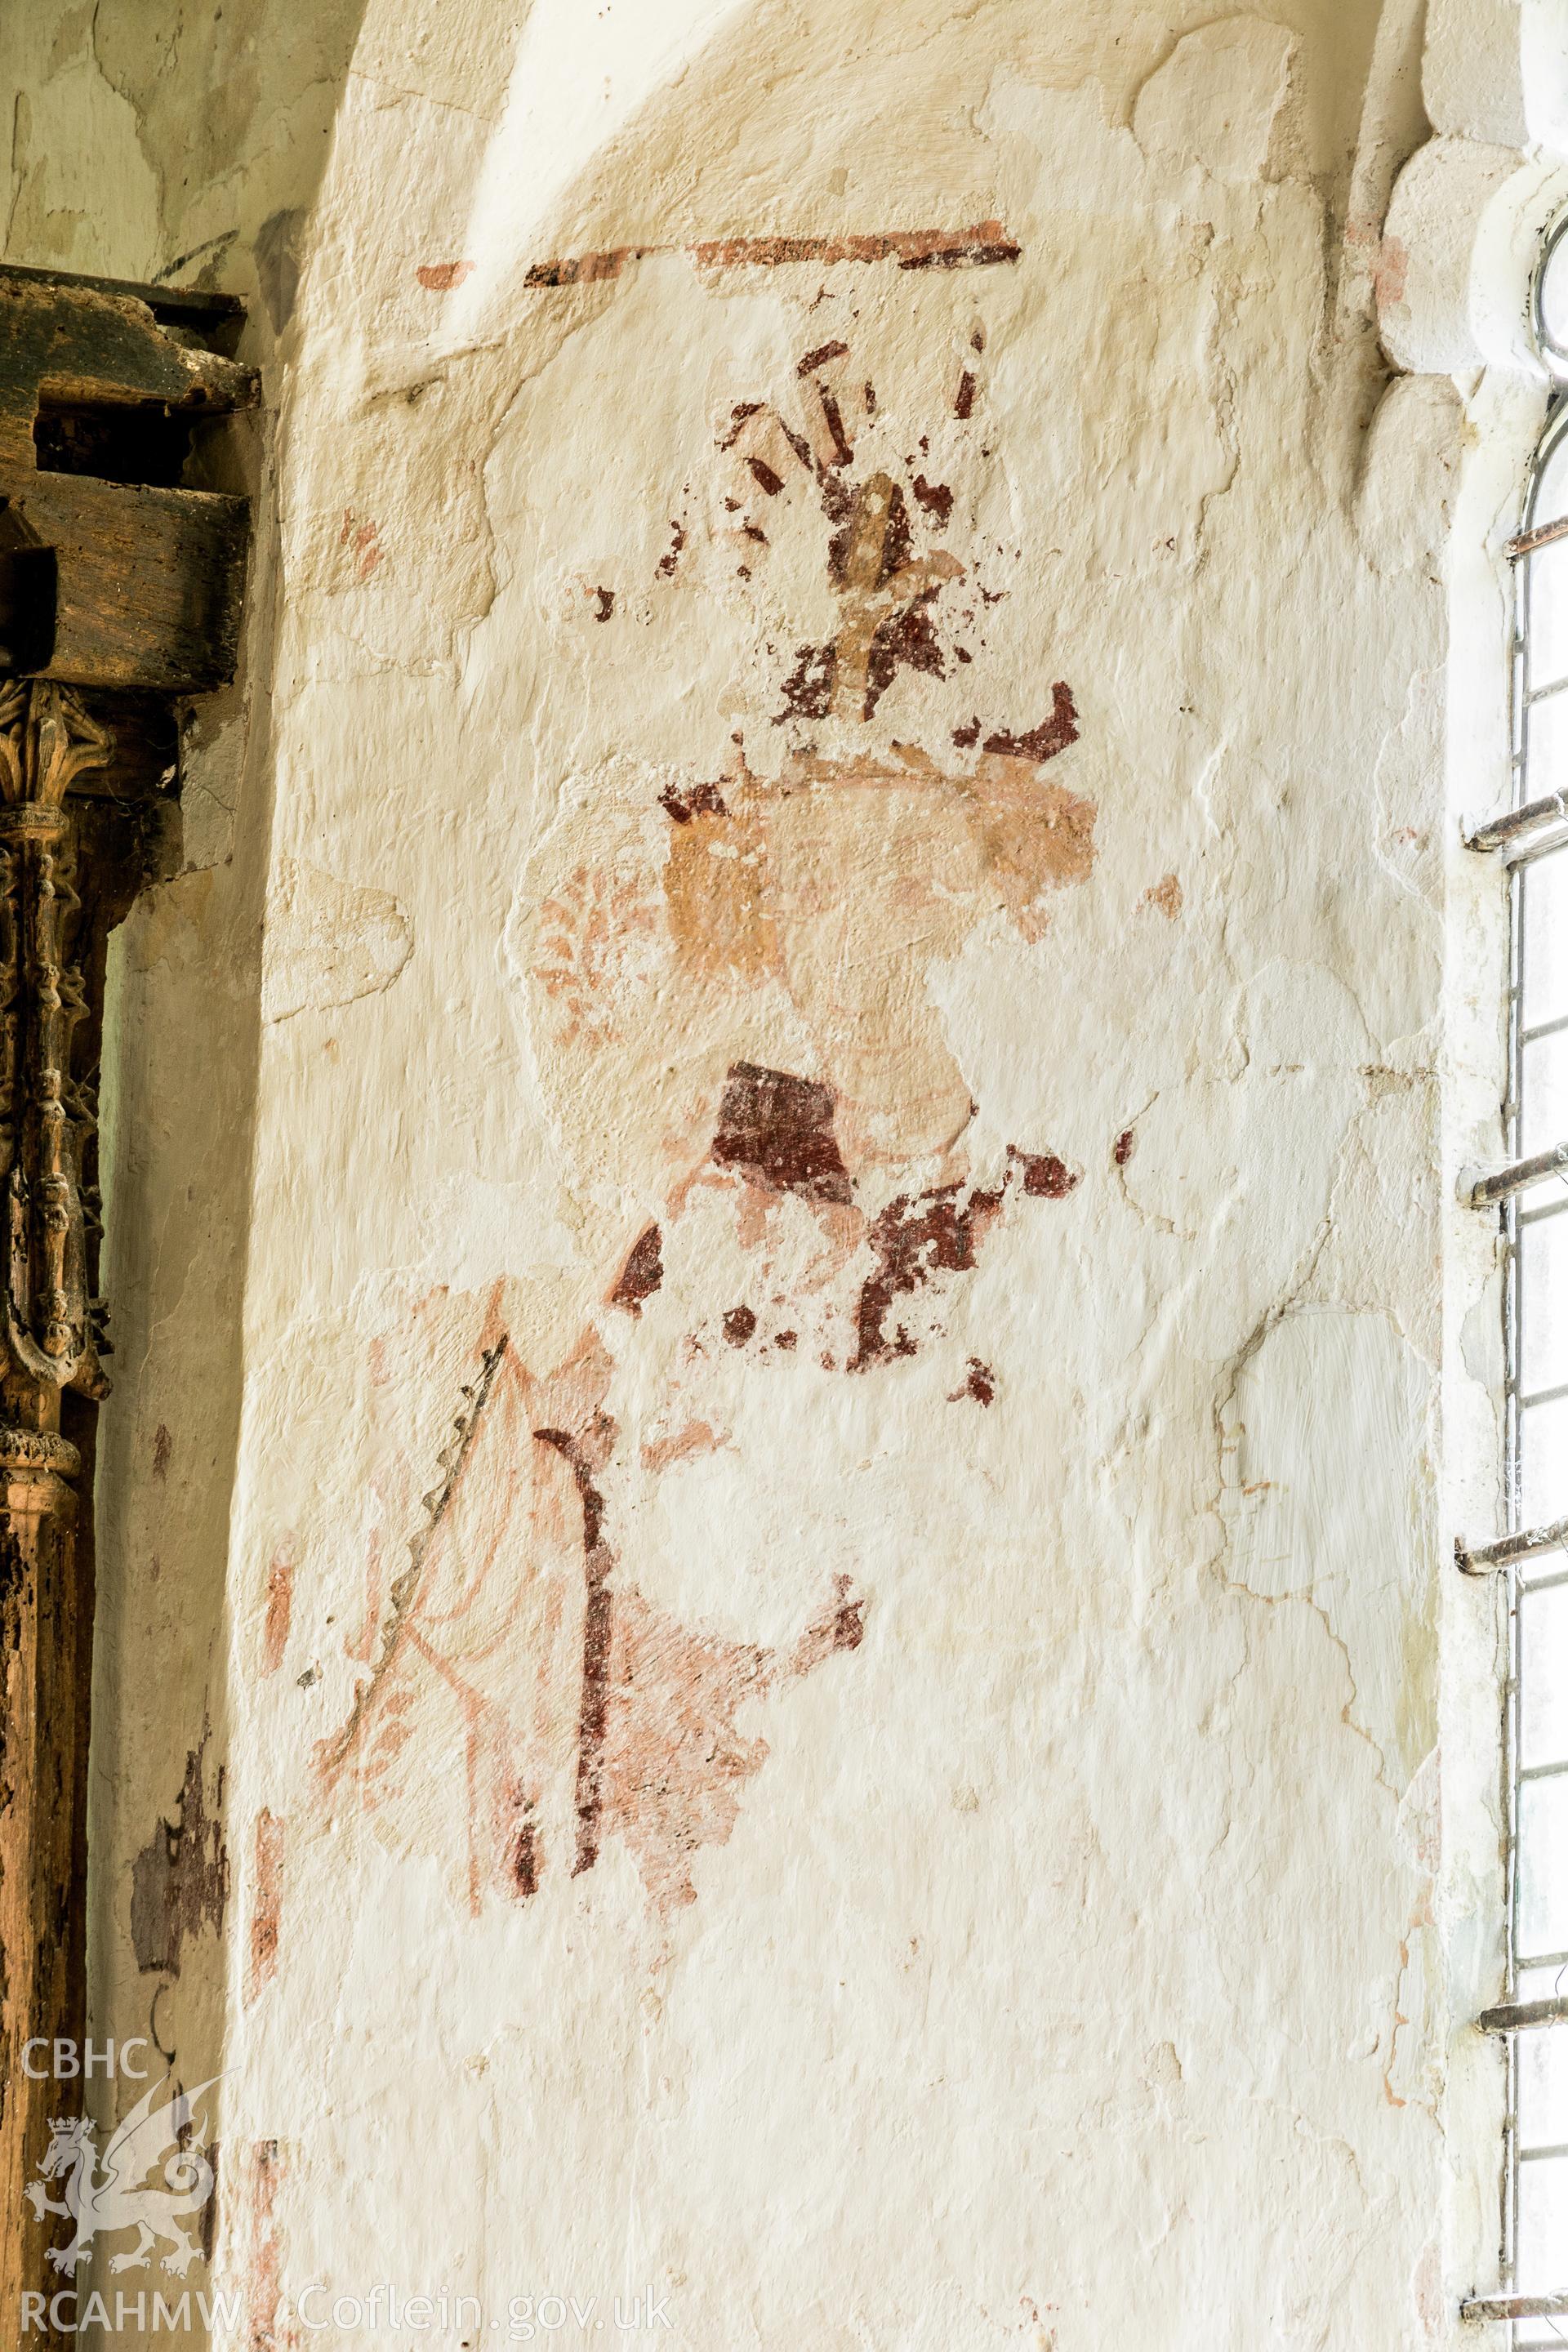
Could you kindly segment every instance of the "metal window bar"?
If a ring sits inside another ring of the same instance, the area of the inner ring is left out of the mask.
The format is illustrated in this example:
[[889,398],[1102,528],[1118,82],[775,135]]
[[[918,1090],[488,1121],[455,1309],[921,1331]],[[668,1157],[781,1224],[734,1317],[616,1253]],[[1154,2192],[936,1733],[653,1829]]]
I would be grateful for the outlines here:
[[[1469,2299],[1460,2305],[1461,2317],[1480,2321],[1516,2320],[1568,2315],[1568,2293],[1531,2296],[1506,2294]],[[1516,2340],[1516,2352],[1526,2352],[1526,2348]]]
[[[1466,1546],[1461,1538],[1456,1546],[1457,1564],[1467,1572],[1476,1574],[1516,1567],[1530,1559],[1568,1547],[1568,1518],[1531,1528],[1522,1528],[1479,1547]],[[1531,1591],[1544,1589],[1548,1584],[1568,1580],[1568,1570],[1561,1577],[1531,1582]]]
[[[1511,1200],[1514,1195],[1553,1179],[1568,1179],[1568,1140],[1489,1171],[1467,1170],[1460,1177],[1461,1195],[1468,1206],[1479,1208]],[[1520,1051],[1529,1039],[1521,1030],[1517,1040]]]
[[[1568,792],[1555,792],[1521,802],[1510,809],[1482,820],[1467,820],[1463,834],[1466,847],[1483,852],[1507,846],[1514,841],[1537,833],[1547,825],[1568,824]],[[1521,755],[1515,754],[1516,771],[1521,764]]]
[[1568,1996],[1557,1995],[1535,2001],[1503,2003],[1481,2013],[1475,2021],[1478,2029],[1486,2032],[1502,2035],[1568,2023]]
[[1564,683],[1560,677],[1537,685],[1531,675],[1530,556],[1568,539],[1568,516],[1537,525],[1534,516],[1546,467],[1568,432],[1568,407],[1559,399],[1536,454],[1521,530],[1507,550],[1517,567],[1512,656],[1513,806],[1464,828],[1465,844],[1477,851],[1502,853],[1509,865],[1510,940],[1505,1131],[1513,1158],[1501,1168],[1464,1171],[1460,1195],[1470,1206],[1500,1212],[1505,1242],[1505,1532],[1488,1544],[1456,1544],[1458,1566],[1471,1573],[1500,1572],[1508,1579],[1510,1643],[1504,1710],[1509,1866],[1507,1984],[1504,2000],[1475,2020],[1479,2030],[1503,2038],[1507,2072],[1500,2291],[1473,2297],[1460,2306],[1466,2319],[1508,2322],[1514,2352],[1563,2343],[1559,2330],[1530,2324],[1568,2318],[1568,2249],[1564,2249],[1562,2292],[1521,2294],[1519,2290],[1521,2168],[1568,2151],[1521,2145],[1519,2034],[1568,2026],[1568,1998],[1560,1983],[1548,1999],[1521,2000],[1521,1980],[1529,1971],[1554,1967],[1568,1973],[1568,1952],[1536,1955],[1521,1949],[1521,1798],[1525,1788],[1568,1771],[1568,1765],[1525,1766],[1522,1761],[1524,1670],[1521,1596],[1568,1582],[1568,1572],[1523,1581],[1530,1561],[1568,1548],[1568,1518],[1531,1527],[1523,1524],[1523,1413],[1553,1392],[1532,1397],[1522,1391],[1524,1301],[1521,1282],[1521,1235],[1544,1213],[1539,1204],[1525,1208],[1522,1197],[1538,1184],[1568,1178],[1568,1141],[1524,1155],[1524,1045],[1562,1024],[1552,1020],[1525,1028],[1523,887],[1528,864],[1568,840],[1568,787],[1531,796],[1529,773],[1532,712]]

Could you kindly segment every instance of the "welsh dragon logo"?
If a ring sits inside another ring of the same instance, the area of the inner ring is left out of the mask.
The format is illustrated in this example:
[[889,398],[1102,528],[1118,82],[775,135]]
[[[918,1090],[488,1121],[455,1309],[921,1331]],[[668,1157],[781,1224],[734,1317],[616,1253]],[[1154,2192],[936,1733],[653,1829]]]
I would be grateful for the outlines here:
[[[73,2222],[75,2234],[67,2245],[48,2249],[47,2260],[58,2273],[75,2273],[87,2262],[96,2235],[138,2231],[136,2246],[110,2259],[110,2273],[145,2266],[159,2245],[169,2245],[161,2263],[163,2272],[183,2277],[202,2249],[181,2225],[209,2200],[214,2188],[214,2170],[202,2147],[190,2145],[195,2105],[219,2077],[153,2106],[168,2085],[154,2084],[116,2129],[100,2158],[90,2118],[56,2118],[37,2178],[24,2190],[37,2217],[55,2213]],[[49,2198],[45,2185],[65,2177],[61,2199]],[[153,2171],[161,2171],[163,2186],[147,2181]]]

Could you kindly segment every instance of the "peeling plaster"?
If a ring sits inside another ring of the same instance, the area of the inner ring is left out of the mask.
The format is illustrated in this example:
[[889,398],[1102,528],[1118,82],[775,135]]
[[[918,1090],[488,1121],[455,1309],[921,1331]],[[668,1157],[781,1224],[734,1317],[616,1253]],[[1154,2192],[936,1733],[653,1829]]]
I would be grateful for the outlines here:
[[268,1021],[283,1021],[302,1011],[331,1009],[388,988],[400,975],[413,950],[413,929],[404,910],[391,893],[346,885],[309,866],[299,864],[282,878],[268,924],[264,967],[263,1013]]
[[[101,2017],[139,2031],[154,1967],[172,2032],[224,2045],[226,2171],[215,2272],[244,2291],[253,2340],[283,2344],[301,2279],[356,2293],[406,2259],[493,2303],[605,2246],[672,2297],[689,2342],[1026,2341],[1079,2352],[1148,2327],[1195,2347],[1233,2310],[1328,2350],[1438,2336],[1447,1955],[1436,1918],[1435,1405],[1442,1318],[1438,1098],[1447,656],[1441,563],[1474,446],[1449,386],[1386,377],[1373,326],[1422,285],[1422,257],[1384,234],[1388,187],[1423,125],[1409,12],[1303,5],[1199,21],[1121,6],[920,12],[706,0],[642,26],[466,0],[453,26],[392,0],[285,25],[262,1],[150,33],[106,0],[93,26],[47,0],[22,45],[13,257],[210,276],[248,295],[275,415],[277,634],[184,756],[186,871],[137,909],[116,969],[118,1202],[127,1376],[106,1418],[104,1542],[121,1681],[104,1694],[125,1785],[101,1772]],[[237,1885],[219,1936],[205,1783],[146,1841],[169,1788],[162,1676],[218,1694]],[[226,1442],[212,1367],[244,1226],[243,1391]],[[356,2133],[372,2105],[388,2147],[443,2152],[365,2171]],[[193,1205],[224,1182],[248,1207],[206,1234]]]

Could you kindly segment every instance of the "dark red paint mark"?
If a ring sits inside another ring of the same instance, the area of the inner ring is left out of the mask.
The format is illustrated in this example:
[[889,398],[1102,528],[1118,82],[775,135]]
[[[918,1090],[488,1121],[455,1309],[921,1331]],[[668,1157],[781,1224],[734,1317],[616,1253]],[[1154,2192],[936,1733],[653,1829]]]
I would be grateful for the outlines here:
[[866,1603],[863,1598],[854,1596],[851,1578],[841,1573],[835,1578],[837,1603],[831,1619],[831,1645],[834,1651],[854,1650],[860,1646],[865,1637],[864,1617]]
[[[608,1582],[614,1558],[603,1538],[604,1502],[595,1485],[590,1462],[578,1437],[562,1429],[541,1429],[533,1435],[563,1454],[573,1473],[582,1504],[586,1589],[575,1800],[577,1832],[573,1876],[593,1868],[598,1857],[603,1801],[604,1763],[614,1601]],[[601,1415],[595,1429],[604,1429]]]
[[976,389],[976,378],[972,372],[966,370],[962,373],[954,403],[954,416],[962,420],[967,420],[972,416]]
[[560,288],[620,278],[627,264],[657,254],[683,250],[699,268],[753,267],[767,268],[844,262],[874,263],[895,259],[901,268],[984,267],[1016,261],[1021,252],[1000,221],[992,219],[958,231],[901,231],[839,236],[742,237],[700,241],[682,247],[658,244],[621,246],[576,256],[555,257],[529,266],[523,283],[532,289]]
[[896,484],[892,486],[877,585],[883,586],[910,561],[912,553],[912,530],[908,508],[900,488]]
[[776,267],[803,263],[877,262],[895,258],[901,268],[984,266],[1016,260],[1021,249],[1008,239],[1002,222],[993,218],[959,231],[911,231],[827,236],[735,238],[699,243],[687,248],[700,267],[744,266]]
[[976,1265],[976,1246],[1000,1212],[1006,1190],[1005,1180],[993,1191],[974,1190],[964,1202],[957,1183],[933,1189],[914,1200],[900,1194],[876,1218],[868,1234],[878,1269],[862,1286],[857,1307],[857,1351],[847,1367],[852,1371],[916,1353],[915,1343],[900,1325],[889,1339],[885,1327],[895,1298],[922,1289],[936,1272],[968,1272]]
[[817,389],[825,420],[833,442],[833,455],[829,462],[834,467],[842,467],[851,463],[853,453],[845,432],[841,411],[835,396],[822,384]]
[[525,275],[525,286],[531,288],[557,288],[618,278],[628,261],[639,259],[660,249],[657,247],[628,246],[573,257],[562,257],[531,265]]
[[816,1202],[844,1205],[851,1201],[851,1189],[834,1130],[835,1095],[830,1086],[751,1064],[736,1064],[727,1076],[711,1155],[717,1164],[736,1168],[752,1181],[772,1189],[791,1192]]
[[1118,1137],[1113,1149],[1113,1162],[1119,1167],[1125,1167],[1132,1155],[1135,1140],[1134,1130],[1123,1130]]
[[594,617],[600,623],[607,622],[614,613],[616,598],[613,591],[600,584],[593,592],[597,600],[598,608]]
[[685,789],[670,785],[659,795],[660,804],[675,823],[685,825],[697,814],[728,815],[729,812],[718,782],[702,782]]
[[518,1832],[511,1859],[511,1875],[518,1895],[526,1899],[537,1891],[539,1877],[535,1827],[531,1821],[524,1821]]
[[1026,733],[1017,735],[1000,730],[985,738],[984,751],[1043,762],[1056,756],[1079,739],[1078,716],[1072,694],[1065,683],[1058,681],[1053,688],[1053,712],[1051,718]]
[[868,381],[863,387],[863,397],[865,408],[868,415],[875,414],[877,406],[877,397],[873,384]]
[[797,1643],[790,1665],[797,1675],[812,1672],[836,1653],[858,1649],[864,1641],[866,1600],[856,1595],[850,1576],[840,1574],[834,1578],[835,1599],[826,1613],[810,1623]]
[[722,1318],[722,1327],[725,1339],[733,1347],[744,1346],[754,1334],[757,1325],[757,1318],[753,1311],[743,1305],[727,1311]]
[[456,260],[444,263],[420,266],[416,272],[420,285],[427,290],[441,292],[452,290],[458,286],[471,274],[474,265],[470,260]]
[[[1004,236],[980,236],[977,233],[973,242],[936,245],[929,250],[909,255],[900,261],[900,268],[906,269],[970,266],[982,267],[1016,262],[1020,257],[1022,247]],[[1000,230],[1000,224],[985,224],[985,227]]]
[[981,721],[976,715],[968,724],[953,730],[952,739],[955,746],[962,749],[972,749],[978,741],[981,730]]
[[784,1330],[776,1334],[773,1344],[782,1350],[792,1353],[797,1346],[797,1334],[793,1330]]
[[160,1482],[165,1480],[172,1454],[172,1440],[171,1433],[166,1424],[160,1423],[155,1430],[152,1471],[153,1477]]
[[819,488],[825,513],[831,526],[827,551],[827,565],[830,576],[839,585],[847,584],[848,560],[854,538],[858,509],[858,495],[832,473],[824,473],[820,479]]
[[726,449],[732,446],[742,428],[749,418],[760,413],[763,405],[761,402],[752,401],[736,404],[731,411],[731,430],[719,440],[719,448]]
[[804,377],[832,358],[847,355],[848,345],[841,341],[832,341],[810,352],[797,362],[797,375]]
[[762,458],[752,455],[746,461],[750,471],[765,494],[771,497],[777,496],[783,489],[783,478]]
[[945,675],[942,657],[928,608],[939,592],[935,587],[926,591],[900,614],[882,624],[875,632],[868,654],[862,718],[870,720],[879,699],[901,667],[936,677]]
[[805,436],[790,426],[783,417],[775,415],[775,421],[793,452],[805,470],[810,473],[815,471],[812,451]]
[[625,1308],[635,1317],[639,1317],[643,1302],[659,1289],[663,1276],[660,1228],[656,1223],[648,1225],[633,1246],[610,1297],[609,1303]]
[[782,687],[785,709],[774,716],[773,724],[785,724],[791,719],[825,719],[831,709],[837,673],[837,647],[830,643],[823,646],[798,646],[796,666]]
[[858,1597],[849,1576],[834,1576],[831,1587],[837,1596],[832,1612],[819,1632],[826,1635],[823,1644],[828,1652],[837,1649],[860,1649],[860,1642],[865,1642],[865,1601]]
[[988,1408],[994,1400],[994,1376],[990,1368],[978,1359],[970,1358],[966,1377],[961,1387],[951,1393],[947,1402],[972,1400]]
[[759,527],[749,521],[741,525],[742,535],[756,543],[766,545],[770,543],[764,531]]
[[1056,1153],[1036,1154],[1026,1153],[1011,1145],[1008,1149],[1009,1160],[1022,1170],[1024,1192],[1030,1197],[1058,1199],[1066,1198],[1080,1181],[1079,1173],[1073,1171]]
[[672,520],[670,527],[672,535],[670,549],[660,561],[658,569],[660,575],[667,577],[674,577],[686,540],[686,534],[680,523]]
[[944,528],[951,517],[954,502],[954,493],[949,486],[929,482],[923,474],[915,476],[912,485],[914,496],[922,508],[935,518],[938,528]]

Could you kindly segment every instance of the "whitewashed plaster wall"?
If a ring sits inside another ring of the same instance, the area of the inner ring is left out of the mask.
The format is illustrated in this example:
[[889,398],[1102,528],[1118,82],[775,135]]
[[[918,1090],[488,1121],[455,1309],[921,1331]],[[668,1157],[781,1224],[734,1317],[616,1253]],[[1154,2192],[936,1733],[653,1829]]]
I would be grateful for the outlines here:
[[[1450,1488],[1490,1506],[1486,1348],[1445,1380],[1445,1170],[1494,1118],[1497,987],[1445,964],[1444,888],[1469,890],[1468,948],[1495,946],[1497,905],[1447,858],[1456,740],[1489,740],[1504,613],[1497,554],[1541,400],[1517,352],[1382,354],[1469,300],[1468,230],[1448,262],[1383,232],[1395,171],[1436,127],[1484,212],[1521,167],[1518,89],[1477,70],[1474,121],[1438,8],[1422,79],[1420,10],[1310,0],[1215,16],[1200,5],[742,0],[170,10],[48,4],[18,26],[12,258],[231,284],[250,297],[270,416],[247,459],[262,520],[247,676],[191,732],[185,868],[127,924],[116,973],[111,1236],[121,1349],[99,1487],[103,1612],[94,1750],[95,2017],[224,2080],[215,2278],[245,2297],[249,2352],[357,2339],[305,2326],[300,2293],[428,2294],[664,2296],[677,2341],[708,2347],[1380,2347],[1444,2343],[1489,2257],[1496,2063],[1461,2058],[1462,2128],[1445,2135],[1452,2022],[1499,1962],[1487,1603],[1452,1629],[1439,1565]],[[1467,498],[1479,669],[1454,688],[1444,545]],[[1439,1703],[1468,1732],[1453,1864],[1440,1858]],[[1444,1129],[1437,1083],[1459,1025],[1469,1089]],[[1483,1315],[1489,1265],[1471,1249],[1459,1286]]]

